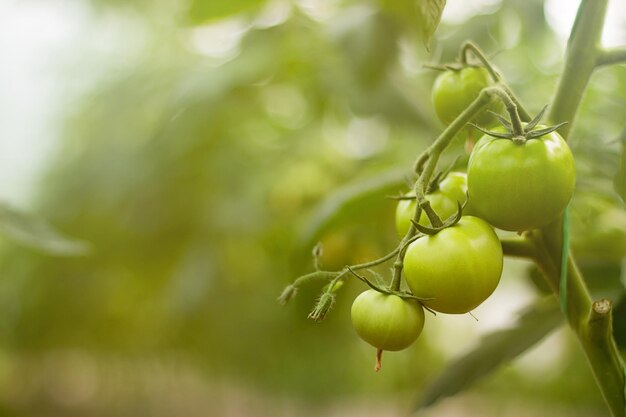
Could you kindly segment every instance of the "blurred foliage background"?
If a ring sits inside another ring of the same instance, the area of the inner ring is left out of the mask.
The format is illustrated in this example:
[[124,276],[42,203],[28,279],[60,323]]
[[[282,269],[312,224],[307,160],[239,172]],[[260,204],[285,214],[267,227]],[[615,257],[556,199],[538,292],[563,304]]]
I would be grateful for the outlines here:
[[[489,52],[523,102],[534,112],[551,100],[566,44],[558,24],[572,25],[564,2],[505,0],[450,1],[428,54],[410,20],[400,18],[382,2],[347,0],[34,1],[8,1],[6,9],[26,19],[40,9],[55,10],[36,21],[45,30],[46,16],[80,22],[63,55],[51,55],[39,71],[53,73],[57,99],[50,104],[54,122],[26,198],[16,198],[21,209],[44,217],[67,235],[86,241],[92,250],[81,256],[58,256],[44,245],[23,246],[10,239],[0,241],[0,414],[7,416],[356,416],[405,414],[439,373],[456,357],[473,349],[486,334],[513,325],[519,311],[541,296],[530,264],[508,260],[500,288],[472,317],[428,316],[424,334],[410,350],[386,355],[382,374],[373,373],[374,350],[357,338],[349,322],[349,305],[363,285],[351,281],[341,289],[336,307],[322,325],[306,320],[320,286],[303,288],[292,303],[283,309],[274,300],[289,280],[312,269],[311,248],[318,240],[324,244],[323,267],[333,269],[382,255],[395,246],[393,202],[383,197],[400,190],[413,159],[442,130],[430,103],[430,86],[437,73],[422,65],[454,60],[460,43],[470,38]],[[626,111],[626,66],[599,69],[587,93],[570,143],[577,158],[578,188],[572,207],[573,242],[595,294],[617,302],[616,337],[626,347],[626,302],[622,302],[626,251],[626,213],[624,209],[624,115]],[[441,402],[423,412],[427,416],[599,416],[607,413],[577,343],[564,327],[458,396]],[[612,3],[613,38],[624,43],[625,9]],[[462,136],[454,144],[445,161],[464,153]],[[38,96],[35,90],[23,100],[36,106]],[[21,137],[9,136],[2,140],[19,142]],[[20,49],[20,38],[7,42]]]

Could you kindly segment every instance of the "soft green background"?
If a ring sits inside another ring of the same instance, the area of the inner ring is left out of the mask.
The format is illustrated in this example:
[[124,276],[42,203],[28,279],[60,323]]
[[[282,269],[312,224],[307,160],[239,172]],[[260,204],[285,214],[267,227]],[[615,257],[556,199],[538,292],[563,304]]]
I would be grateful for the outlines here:
[[[25,208],[46,218],[64,233],[91,243],[92,253],[81,257],[57,257],[3,240],[0,244],[0,415],[7,416],[357,416],[405,414],[427,386],[452,358],[472,348],[483,334],[511,324],[517,310],[530,303],[538,292],[528,278],[529,265],[519,261],[507,263],[500,288],[476,313],[479,319],[427,315],[426,332],[409,351],[385,355],[383,372],[373,374],[374,350],[357,338],[349,322],[349,303],[364,286],[352,280],[340,290],[336,306],[322,325],[306,320],[321,285],[310,284],[285,309],[274,301],[289,280],[312,269],[310,249],[320,239],[324,244],[323,265],[330,269],[380,256],[396,244],[392,202],[383,197],[401,188],[403,171],[442,128],[431,107],[430,86],[437,73],[421,66],[453,60],[462,41],[471,38],[489,53],[533,113],[548,103],[555,88],[565,44],[547,25],[541,1],[502,0],[486,3],[456,20],[444,20],[427,53],[414,28],[373,1],[156,0],[93,0],[85,9],[94,31],[115,28],[116,34],[97,45],[81,44],[70,57],[75,66],[57,79],[73,99],[56,102],[55,146]],[[578,188],[572,211],[573,246],[582,259],[595,292],[619,302],[624,288],[619,278],[626,251],[626,213],[612,183],[623,159],[619,137],[626,112],[626,66],[598,70],[586,95],[570,144],[577,158]],[[463,394],[425,411],[426,416],[601,416],[607,413],[576,340],[562,328],[528,355],[501,368]],[[388,191],[369,195],[323,224],[317,206],[342,193],[393,177]],[[626,344],[626,305],[616,311],[618,342]],[[445,161],[463,153],[463,137],[458,137]]]

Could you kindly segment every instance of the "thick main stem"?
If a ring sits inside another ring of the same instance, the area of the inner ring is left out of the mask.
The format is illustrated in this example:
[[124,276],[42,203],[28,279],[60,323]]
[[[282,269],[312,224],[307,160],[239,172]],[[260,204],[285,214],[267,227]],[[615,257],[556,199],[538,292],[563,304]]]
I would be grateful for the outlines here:
[[601,54],[600,44],[608,0],[583,0],[579,8],[572,32],[570,36],[563,70],[549,116],[549,120],[553,123],[567,122],[569,123],[559,129],[559,133],[566,139],[573,124],[575,116],[591,76],[597,64],[598,58]]
[[[598,303],[593,303],[590,294],[573,258],[570,257],[567,269],[567,316],[570,326],[576,333],[590,364],[598,386],[611,412],[614,417],[624,417],[626,413],[624,393],[624,366],[612,336],[610,324],[610,308],[598,310]],[[575,23],[569,40],[564,67],[550,113],[550,122],[557,123],[566,121],[570,122],[559,130],[566,140],[569,133],[590,78],[603,53],[600,44],[608,0],[583,0],[579,8]],[[553,291],[558,295],[560,272],[560,263],[562,252],[562,217],[552,224],[544,228],[539,238],[545,249],[543,256],[544,272]]]

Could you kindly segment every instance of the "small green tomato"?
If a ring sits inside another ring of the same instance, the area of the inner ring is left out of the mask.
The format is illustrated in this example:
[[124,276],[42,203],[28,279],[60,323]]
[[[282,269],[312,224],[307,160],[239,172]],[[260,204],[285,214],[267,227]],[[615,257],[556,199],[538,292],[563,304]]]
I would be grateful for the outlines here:
[[395,295],[387,295],[371,289],[362,293],[354,300],[351,310],[352,323],[358,335],[366,342],[380,350],[397,351],[407,348],[417,339],[424,326],[424,312],[420,304],[415,301],[403,299]]

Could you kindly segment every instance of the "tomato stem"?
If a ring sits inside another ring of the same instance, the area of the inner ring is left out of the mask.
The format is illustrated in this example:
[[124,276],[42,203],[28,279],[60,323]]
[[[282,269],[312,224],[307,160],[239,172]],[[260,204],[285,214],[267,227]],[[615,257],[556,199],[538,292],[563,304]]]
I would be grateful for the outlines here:
[[376,356],[376,361],[375,368],[374,368],[376,372],[379,372],[381,370],[382,366],[382,358],[383,350],[381,349],[377,349]]
[[427,216],[433,228],[439,228],[443,226],[443,223],[441,219],[432,207],[429,201],[425,198],[420,202],[420,206]]
[[468,58],[469,58],[468,54],[471,53],[481,62],[488,71],[494,82],[500,82],[501,77],[495,68],[488,59],[484,53],[477,45],[470,41],[466,41],[462,46],[459,59],[462,64],[469,64]]

